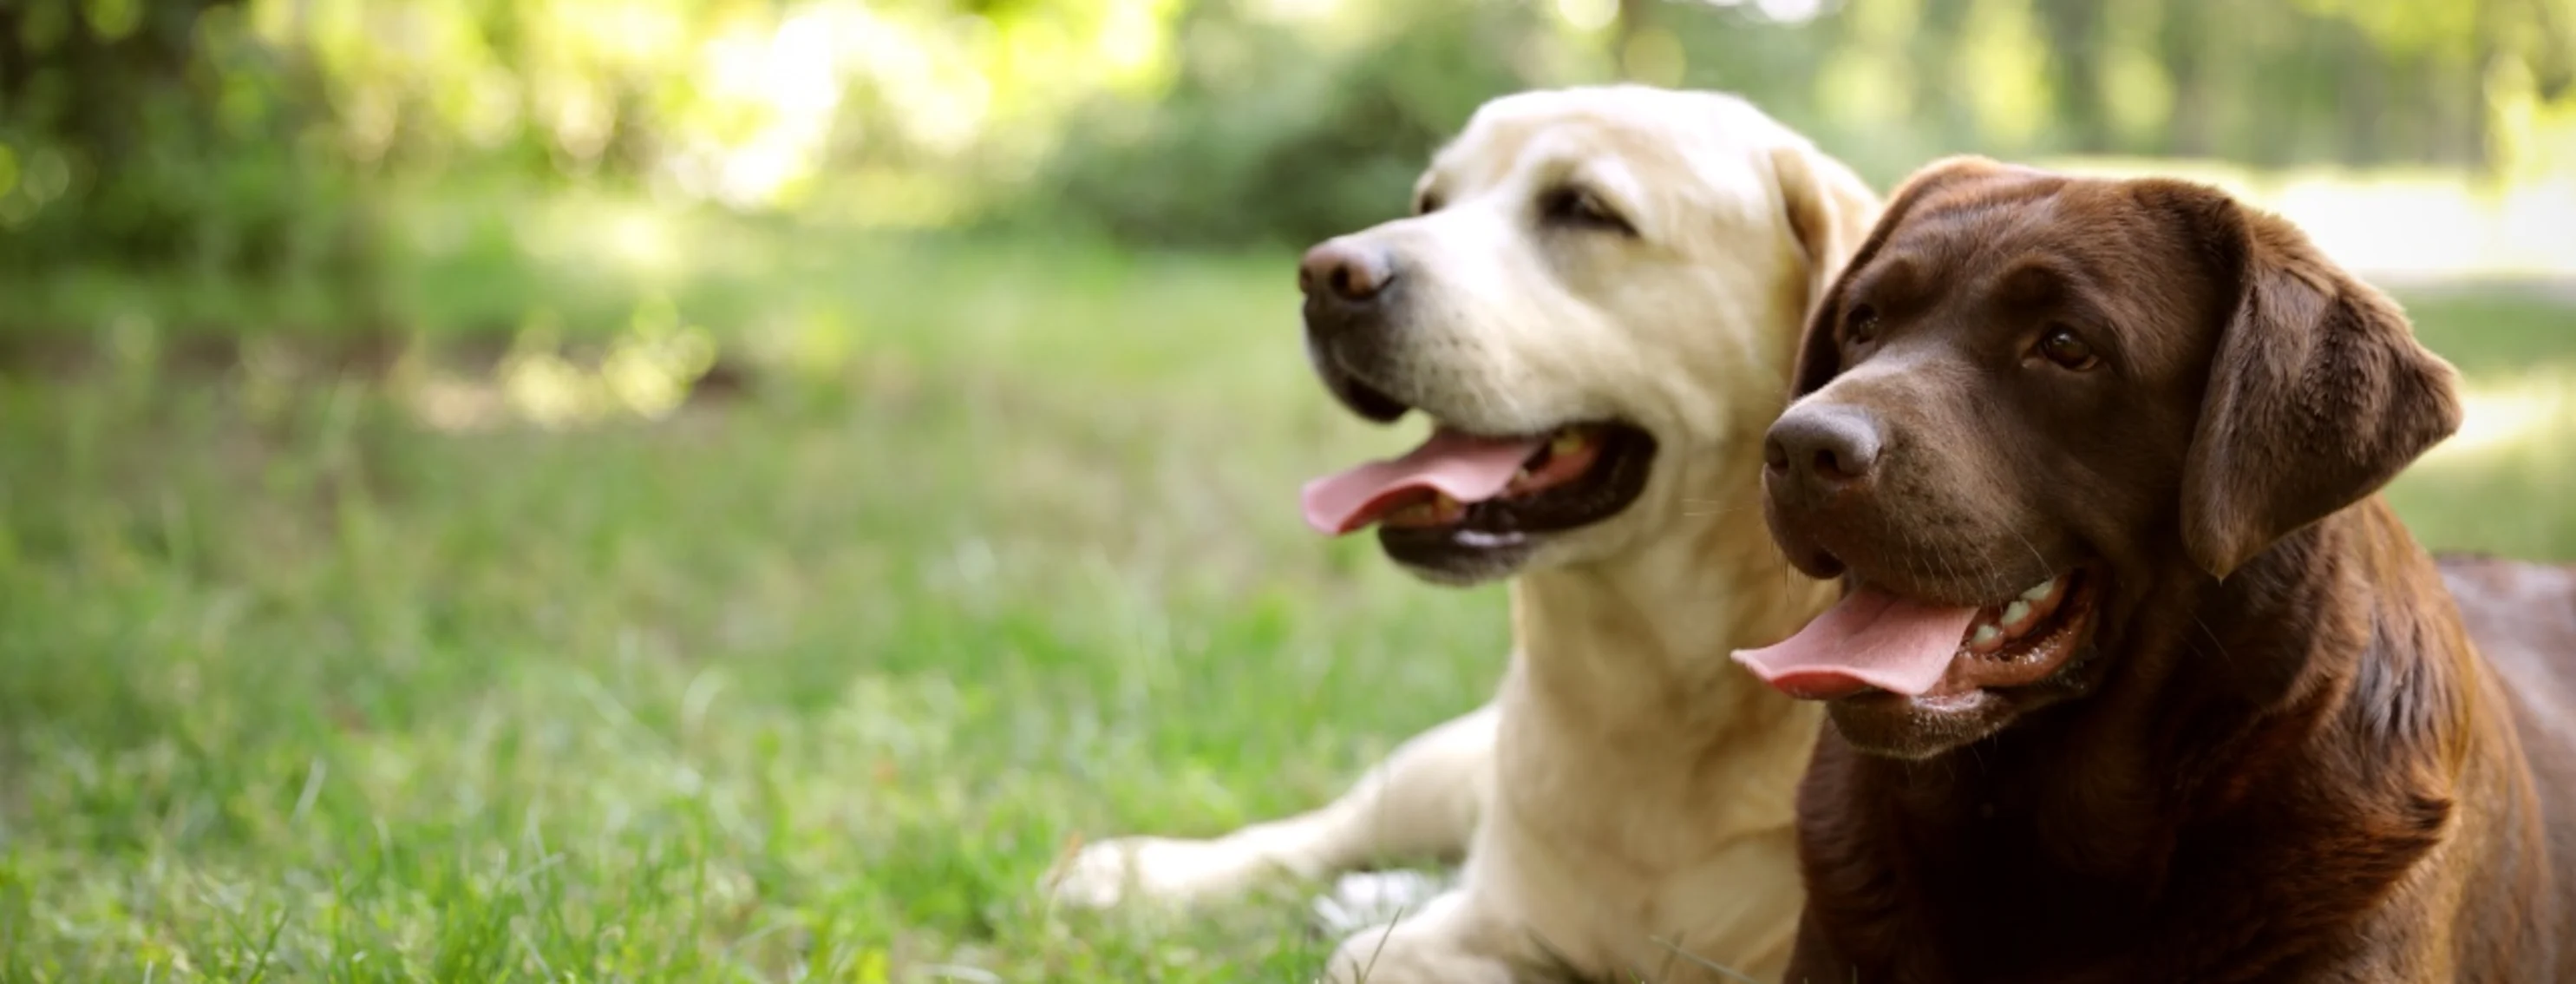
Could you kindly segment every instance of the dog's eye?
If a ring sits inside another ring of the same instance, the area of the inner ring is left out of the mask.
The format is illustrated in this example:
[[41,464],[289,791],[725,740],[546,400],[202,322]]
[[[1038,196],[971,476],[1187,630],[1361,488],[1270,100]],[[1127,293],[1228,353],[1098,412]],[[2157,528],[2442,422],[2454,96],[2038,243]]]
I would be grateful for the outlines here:
[[1435,193],[1426,192],[1419,197],[1415,204],[1415,215],[1425,215],[1437,211],[1443,204],[1442,199]]
[[2081,371],[2098,365],[2099,359],[2090,346],[2070,330],[2060,326],[2049,330],[2039,341],[2038,352],[2053,363],[2070,370]]
[[1844,318],[1844,339],[1852,344],[1868,344],[1876,339],[1879,327],[1879,317],[1874,308],[1866,304],[1860,304],[1851,308]]
[[1631,226],[1590,192],[1574,188],[1562,188],[1547,193],[1540,201],[1542,216],[1548,221],[1568,225],[1633,233]]

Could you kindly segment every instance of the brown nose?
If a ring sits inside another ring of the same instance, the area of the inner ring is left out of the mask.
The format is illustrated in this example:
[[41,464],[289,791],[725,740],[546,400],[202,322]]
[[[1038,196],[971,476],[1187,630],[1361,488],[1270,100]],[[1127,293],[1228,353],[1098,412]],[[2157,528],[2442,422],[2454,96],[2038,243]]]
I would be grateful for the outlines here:
[[1299,268],[1299,288],[1312,301],[1327,301],[1347,305],[1363,305],[1376,298],[1393,279],[1395,273],[1385,251],[1341,239],[1334,239],[1315,246],[1304,255]]
[[1868,480],[1877,463],[1882,445],[1880,426],[1869,413],[1850,405],[1826,404],[1794,407],[1775,422],[1766,435],[1764,450],[1767,473],[1775,484],[1775,494],[1785,492],[1807,497],[1820,497]]

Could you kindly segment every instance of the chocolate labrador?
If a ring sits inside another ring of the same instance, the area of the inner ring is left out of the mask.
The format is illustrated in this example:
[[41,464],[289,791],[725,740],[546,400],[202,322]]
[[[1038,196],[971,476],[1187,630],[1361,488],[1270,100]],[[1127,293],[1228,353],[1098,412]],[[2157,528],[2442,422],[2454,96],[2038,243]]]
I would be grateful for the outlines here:
[[[2576,981],[2567,763],[2576,762],[2567,660],[2484,658],[2468,636],[2441,573],[2376,492],[2461,422],[2454,368],[2418,344],[2397,305],[2331,263],[2290,223],[2180,180],[2093,180],[1956,157],[1912,176],[1812,316],[1793,384],[1798,397],[1767,434],[1766,513],[1773,536],[1801,571],[1845,580],[1844,599],[1789,640],[1736,657],[1783,692],[1826,703],[1828,719],[1799,794],[1801,868],[1809,893],[1788,978],[1815,982]],[[2541,645],[2543,633],[2495,632]]]

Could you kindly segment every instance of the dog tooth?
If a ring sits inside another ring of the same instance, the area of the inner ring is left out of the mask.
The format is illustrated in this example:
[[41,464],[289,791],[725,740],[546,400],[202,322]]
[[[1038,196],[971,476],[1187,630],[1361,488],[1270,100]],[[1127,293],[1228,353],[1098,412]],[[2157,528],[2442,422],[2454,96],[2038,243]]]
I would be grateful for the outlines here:
[[2030,613],[2032,607],[2028,601],[2016,599],[2005,607],[2001,620],[2002,624],[2009,626],[2019,625]]
[[1572,430],[1562,431],[1552,439],[1549,448],[1552,455],[1564,455],[1576,452],[1584,446],[1586,439],[1582,433]]
[[2001,630],[1992,624],[1980,623],[1976,627],[1972,640],[1972,646],[1985,646],[1990,644],[2001,637]]
[[2057,585],[2057,578],[2052,578],[2026,590],[2020,595],[2021,599],[2035,603],[2045,598],[2055,590]]
[[1431,507],[1436,522],[1449,522],[1465,514],[1467,508],[1464,504],[1444,493],[1438,493]]

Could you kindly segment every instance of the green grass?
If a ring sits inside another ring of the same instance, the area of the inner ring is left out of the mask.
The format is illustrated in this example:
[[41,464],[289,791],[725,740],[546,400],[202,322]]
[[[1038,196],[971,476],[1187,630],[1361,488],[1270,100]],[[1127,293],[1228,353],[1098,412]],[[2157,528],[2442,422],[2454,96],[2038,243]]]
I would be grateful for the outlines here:
[[[1412,435],[1360,426],[1331,407],[1303,368],[1288,259],[1133,258],[1065,248],[857,247],[787,263],[776,292],[683,293],[678,313],[764,368],[751,398],[562,432],[519,426],[441,433],[410,416],[403,392],[275,367],[186,380],[114,360],[76,379],[20,374],[0,388],[0,981],[349,980],[1301,981],[1322,955],[1293,892],[1187,921],[1047,912],[1031,885],[1071,840],[1128,832],[1205,833],[1320,803],[1394,742],[1483,700],[1507,642],[1501,591],[1433,589],[1389,570],[1366,539],[1324,542],[1295,521],[1297,482]],[[2408,475],[2396,495],[2428,543],[2576,559],[2576,454],[2545,438]],[[2576,359],[2569,312],[2503,293],[2414,299],[2426,336],[2486,382],[2563,373]]]

